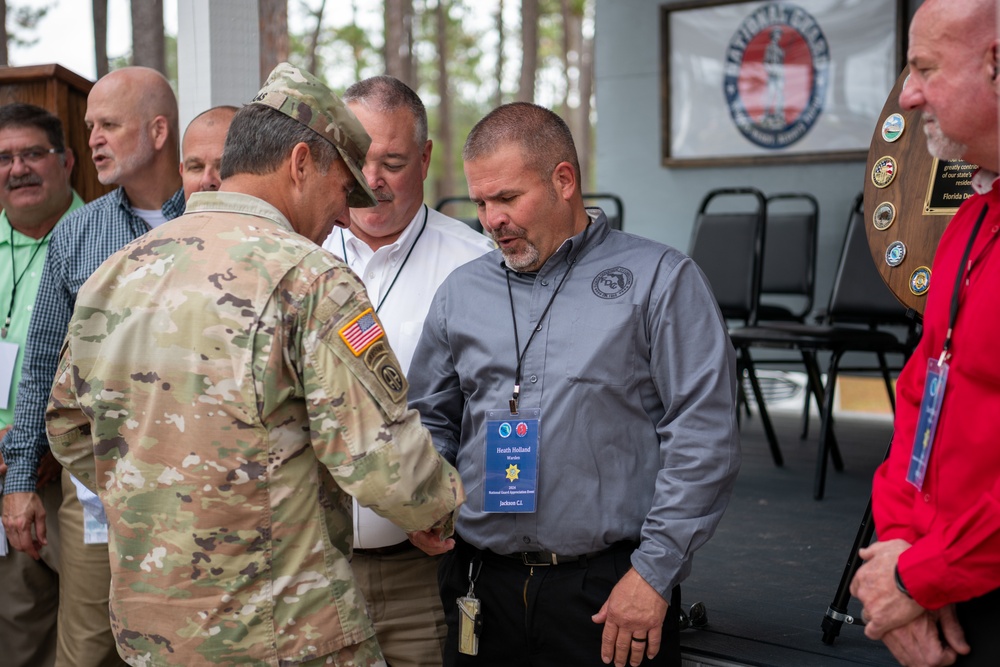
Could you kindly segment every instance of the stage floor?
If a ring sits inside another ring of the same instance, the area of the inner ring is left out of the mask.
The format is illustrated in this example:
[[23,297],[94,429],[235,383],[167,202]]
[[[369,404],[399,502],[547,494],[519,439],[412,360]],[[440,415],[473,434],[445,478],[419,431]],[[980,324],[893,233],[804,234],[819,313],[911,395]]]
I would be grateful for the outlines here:
[[[681,641],[685,667],[749,665],[761,667],[846,667],[850,665],[897,665],[883,644],[866,639],[861,627],[844,624],[832,646],[822,643],[820,625],[835,594],[869,498],[873,471],[882,460],[892,432],[891,418],[849,413],[837,414],[836,432],[845,463],[844,472],[829,471],[824,500],[813,500],[812,493],[819,421],[813,418],[809,438],[800,441],[800,416],[792,411],[772,414],[785,460],[783,469],[774,465],[758,418],[744,419],[742,429],[743,464],[731,503],[714,537],[696,554],[692,575],[682,586],[684,610],[699,600],[707,606],[708,626],[683,631]],[[859,603],[852,599],[848,612],[860,615]]]

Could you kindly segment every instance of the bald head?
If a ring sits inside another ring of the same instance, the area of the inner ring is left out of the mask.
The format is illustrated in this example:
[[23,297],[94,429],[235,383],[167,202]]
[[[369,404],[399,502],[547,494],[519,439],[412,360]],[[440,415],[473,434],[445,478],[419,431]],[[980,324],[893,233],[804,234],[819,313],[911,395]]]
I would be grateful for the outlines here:
[[1000,170],[998,153],[997,54],[996,0],[926,0],[916,12],[910,27],[908,57],[910,74],[899,100],[903,109],[921,109],[929,152],[941,159],[963,159],[995,172]]
[[992,39],[997,34],[996,21],[996,0],[925,0],[915,13],[911,26],[911,31],[925,22],[929,24],[925,28],[936,32],[936,39],[951,40],[971,48],[978,48],[983,45],[983,41]]
[[166,78],[155,70],[143,67],[126,67],[110,73],[96,83],[89,94],[85,119],[90,136],[89,144],[100,181],[105,184],[116,184],[124,187],[133,205],[142,208],[158,208],[168,196],[160,201],[162,192],[172,187],[171,193],[181,186],[177,166],[179,160],[178,113],[176,98]]
[[217,106],[204,111],[192,120],[185,131],[182,144],[182,157],[180,169],[186,200],[195,192],[218,190],[221,183],[220,174],[221,159],[227,131],[237,108],[233,106]]

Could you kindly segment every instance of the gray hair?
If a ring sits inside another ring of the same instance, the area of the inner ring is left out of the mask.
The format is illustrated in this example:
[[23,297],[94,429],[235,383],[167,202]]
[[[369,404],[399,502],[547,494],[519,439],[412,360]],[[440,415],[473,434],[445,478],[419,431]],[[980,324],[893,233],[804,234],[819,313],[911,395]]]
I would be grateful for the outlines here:
[[414,140],[422,149],[428,138],[428,125],[426,109],[420,98],[409,86],[392,76],[380,75],[360,81],[350,86],[345,92],[342,98],[345,103],[359,104],[378,112],[385,113],[392,112],[400,108],[407,108],[414,120]]

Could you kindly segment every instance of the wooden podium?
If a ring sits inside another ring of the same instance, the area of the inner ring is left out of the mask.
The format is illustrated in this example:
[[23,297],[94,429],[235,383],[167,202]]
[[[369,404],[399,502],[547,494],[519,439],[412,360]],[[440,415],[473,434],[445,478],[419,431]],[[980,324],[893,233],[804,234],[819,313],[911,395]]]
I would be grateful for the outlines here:
[[48,110],[60,118],[63,123],[67,147],[73,150],[76,161],[71,177],[71,185],[87,203],[112,190],[115,186],[105,186],[99,182],[88,144],[89,135],[84,122],[87,98],[93,83],[79,75],[57,64],[0,68],[0,104],[19,102],[34,104]]

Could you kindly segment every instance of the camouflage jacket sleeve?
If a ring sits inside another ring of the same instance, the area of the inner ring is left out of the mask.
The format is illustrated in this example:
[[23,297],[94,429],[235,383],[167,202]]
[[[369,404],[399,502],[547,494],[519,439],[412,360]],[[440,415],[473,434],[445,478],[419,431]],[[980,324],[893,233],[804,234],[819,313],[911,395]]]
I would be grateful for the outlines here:
[[416,411],[407,409],[407,383],[360,281],[347,271],[330,271],[304,303],[298,332],[304,357],[297,362],[310,418],[312,445],[320,461],[327,467],[339,485],[360,502],[409,532],[444,524],[446,536],[452,532],[452,513],[465,497],[457,471],[437,453]]
[[78,402],[72,370],[71,351],[69,345],[64,343],[52,388],[46,415],[46,428],[51,450],[56,459],[78,479],[92,491],[97,492],[97,483],[93,445],[90,422]]

